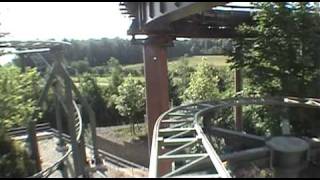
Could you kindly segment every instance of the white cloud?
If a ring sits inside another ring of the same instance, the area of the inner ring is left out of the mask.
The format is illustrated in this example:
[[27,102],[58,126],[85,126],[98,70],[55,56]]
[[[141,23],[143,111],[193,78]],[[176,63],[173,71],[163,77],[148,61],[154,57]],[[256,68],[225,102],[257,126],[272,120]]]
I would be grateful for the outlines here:
[[66,38],[82,39],[107,37],[112,38],[114,37],[129,38],[126,34],[130,24],[130,19],[120,13],[118,2],[0,2],[0,21],[2,24],[0,27],[0,33],[5,31],[12,33],[6,38],[25,40],[39,39],[44,40],[51,38],[59,39]]

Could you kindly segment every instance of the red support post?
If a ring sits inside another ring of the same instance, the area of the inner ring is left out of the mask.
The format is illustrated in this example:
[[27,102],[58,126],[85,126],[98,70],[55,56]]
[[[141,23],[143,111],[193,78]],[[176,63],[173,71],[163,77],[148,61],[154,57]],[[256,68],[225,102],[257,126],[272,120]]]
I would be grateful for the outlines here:
[[[243,126],[242,111],[242,106],[235,106],[234,110],[235,118],[235,127],[237,131],[241,131],[243,130]],[[236,68],[235,75],[235,92],[238,93],[241,91],[242,91],[242,83],[241,70],[237,69]]]
[[[172,41],[169,37],[165,36],[149,36],[147,40],[145,41],[143,49],[144,67],[144,72],[146,83],[146,114],[148,130],[148,147],[150,153],[152,144],[152,137],[155,123],[159,116],[163,113],[169,109],[169,92],[167,58],[167,45]],[[171,161],[163,161],[159,166],[159,173],[162,174],[166,173],[171,167]],[[165,149],[161,149],[160,147],[160,151],[168,151]]]
[[144,66],[144,71],[146,83],[146,108],[148,132],[148,136],[149,152],[151,147],[153,130],[155,123],[157,119],[161,114],[169,109],[169,101],[168,78],[167,55],[167,51],[166,44],[172,40],[166,36],[153,36],[148,38],[144,44],[143,50]]

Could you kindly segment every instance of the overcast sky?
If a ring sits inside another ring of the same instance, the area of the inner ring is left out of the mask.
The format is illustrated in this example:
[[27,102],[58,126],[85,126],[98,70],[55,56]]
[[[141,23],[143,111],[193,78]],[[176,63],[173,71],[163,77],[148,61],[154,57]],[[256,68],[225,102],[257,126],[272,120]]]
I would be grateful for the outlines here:
[[2,25],[0,27],[0,32],[10,32],[11,36],[6,37],[11,39],[30,40],[37,39],[44,40],[52,38],[59,39],[67,38],[82,39],[107,37],[112,38],[116,37],[129,38],[126,34],[126,32],[130,25],[130,19],[124,15],[121,14],[119,8],[119,2],[38,2],[0,2],[0,21]]

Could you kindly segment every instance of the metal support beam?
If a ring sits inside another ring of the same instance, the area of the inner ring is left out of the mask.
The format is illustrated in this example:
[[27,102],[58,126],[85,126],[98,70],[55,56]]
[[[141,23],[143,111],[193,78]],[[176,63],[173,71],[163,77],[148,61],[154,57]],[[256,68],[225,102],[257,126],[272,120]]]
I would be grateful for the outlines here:
[[253,160],[261,159],[265,158],[270,157],[270,149],[267,147],[263,146],[263,147],[256,148],[245,150],[239,152],[235,152],[230,154],[224,155],[221,156],[221,160],[224,161],[232,161],[233,163],[238,162],[255,161]]
[[159,36],[155,37],[149,37],[147,41],[145,42],[143,50],[144,64],[145,77],[146,83],[146,112],[148,121],[148,125],[149,149],[150,150],[152,135],[153,130],[155,122],[161,114],[169,109],[168,73],[167,60],[167,52],[166,47],[162,45],[166,43],[171,40],[164,36]]
[[207,133],[214,136],[221,137],[228,139],[234,139],[234,141],[240,141],[240,142],[245,144],[249,144],[253,147],[256,146],[260,146],[265,144],[265,138],[263,137],[251,134],[248,134],[244,132],[238,132],[221,128],[217,128],[209,127],[211,128],[207,128]]
[[[30,120],[29,120],[27,129],[28,133],[28,144],[31,155],[31,159],[35,161],[36,168],[37,172],[41,171],[41,166],[40,155],[38,147],[37,136],[36,137],[35,125],[36,123],[32,116]],[[40,107],[44,105],[43,104],[47,96],[48,92],[49,89],[54,79],[55,68],[52,68],[49,76],[47,80],[44,88],[41,93],[38,104]]]
[[[60,151],[64,152],[67,147],[66,148],[66,143],[65,143],[62,135],[63,131],[63,128],[61,116],[61,106],[59,100],[58,95],[55,95],[55,108],[56,122],[57,130],[58,128],[59,142],[56,144],[58,145],[57,150]],[[53,88],[55,89],[54,91],[58,93],[59,93],[59,83],[56,83]]]
[[[146,87],[146,110],[148,133],[148,141],[149,153],[151,149],[152,140],[152,136],[155,123],[157,119],[161,114],[169,109],[169,101],[168,78],[167,53],[166,44],[172,40],[165,36],[158,36],[156,37],[149,37],[145,42],[143,49],[144,67]],[[167,170],[171,168],[171,161],[167,161],[169,162],[163,163],[160,171],[166,172]],[[167,151],[162,149],[159,151]]]
[[31,159],[34,160],[36,168],[36,172],[41,171],[41,163],[40,156],[39,152],[37,139],[35,127],[36,122],[32,119],[28,122],[27,132],[28,130],[28,142],[29,148],[31,155]]
[[[237,131],[242,131],[243,127],[242,114],[242,106],[240,105],[241,106],[236,106],[234,107],[235,121],[235,127]],[[236,94],[240,92],[242,89],[242,83],[241,70],[237,69],[235,72],[235,92]]]
[[[89,118],[91,133],[92,142],[94,158],[95,158],[95,164],[98,165],[102,163],[102,160],[99,155],[98,150],[96,138],[96,119],[95,114],[91,107],[85,98],[83,97],[82,96],[76,85],[72,82],[72,80],[65,70],[63,71],[65,78],[69,80],[71,82],[72,88],[72,89],[77,97],[79,97],[80,102],[88,113],[89,114]],[[60,63],[60,68],[64,68],[61,65]]]
[[65,83],[65,103],[68,109],[67,113],[68,125],[69,133],[70,133],[72,149],[73,153],[72,152],[74,166],[75,176],[76,177],[78,177],[83,174],[83,171],[81,170],[83,166],[81,168],[81,157],[79,148],[78,143],[76,137],[76,129],[74,128],[75,126],[73,109],[72,100],[72,94],[70,81],[66,80]]

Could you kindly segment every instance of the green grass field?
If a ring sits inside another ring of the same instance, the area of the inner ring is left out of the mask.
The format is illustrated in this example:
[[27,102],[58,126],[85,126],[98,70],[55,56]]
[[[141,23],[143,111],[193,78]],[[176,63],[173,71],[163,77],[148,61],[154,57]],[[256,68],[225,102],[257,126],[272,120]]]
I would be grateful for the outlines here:
[[[226,62],[228,57],[227,56],[217,55],[213,55],[211,56],[198,56],[186,57],[182,57],[171,59],[169,59],[168,66],[169,70],[173,69],[182,61],[188,61],[188,64],[191,66],[195,66],[200,62],[203,57],[206,57],[209,64],[215,66],[219,67],[223,66],[228,66],[228,64]],[[123,67],[126,69],[140,70],[142,68],[143,64],[144,63],[138,63],[140,64],[127,65]]]
[[[200,62],[203,57],[205,57],[210,65],[218,67],[224,67],[228,66],[228,63],[226,63],[228,57],[227,56],[217,55],[214,55],[210,56],[199,56],[185,57],[181,57],[173,59],[169,59],[168,64],[169,71],[170,70],[175,69],[179,64],[182,61],[187,61],[189,66],[191,66],[195,67]],[[109,81],[110,80],[107,79],[111,77],[96,77],[97,83],[101,86],[107,86]],[[139,64],[128,65],[122,66],[125,68],[123,69],[139,70],[143,67],[143,63],[139,63]],[[73,79],[77,86],[78,84],[79,86],[78,78],[76,77],[71,78]],[[142,76],[137,76],[139,77],[134,77],[134,78],[144,81],[144,77]]]

